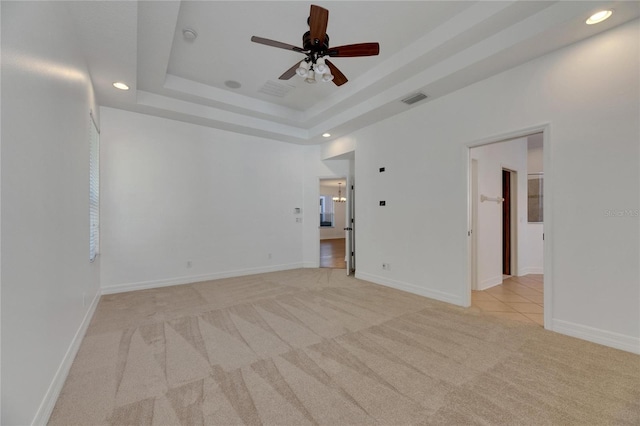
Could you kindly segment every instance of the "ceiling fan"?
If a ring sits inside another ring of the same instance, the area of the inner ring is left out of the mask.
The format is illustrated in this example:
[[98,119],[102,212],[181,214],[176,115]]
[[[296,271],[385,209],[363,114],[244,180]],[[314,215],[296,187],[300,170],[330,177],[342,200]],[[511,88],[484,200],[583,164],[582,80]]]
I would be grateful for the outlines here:
[[306,56],[303,61],[294,65],[280,76],[280,80],[287,80],[297,74],[305,78],[306,83],[315,83],[317,74],[323,82],[333,81],[338,87],[348,81],[344,74],[326,57],[349,57],[374,56],[379,54],[379,43],[363,43],[334,47],[329,47],[329,37],[326,32],[328,21],[328,10],[311,4],[310,15],[307,22],[310,28],[303,36],[303,48],[256,36],[251,36],[251,41],[270,46],[302,53]]

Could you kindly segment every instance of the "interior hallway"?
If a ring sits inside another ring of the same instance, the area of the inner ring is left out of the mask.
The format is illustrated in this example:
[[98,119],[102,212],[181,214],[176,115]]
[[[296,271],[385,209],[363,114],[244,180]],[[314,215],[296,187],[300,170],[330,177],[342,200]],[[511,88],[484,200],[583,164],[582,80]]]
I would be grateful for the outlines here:
[[543,326],[543,303],[544,299],[543,292],[543,274],[530,274],[518,277],[513,276],[505,279],[501,285],[495,286],[483,291],[472,291],[472,308],[478,309],[493,316],[529,323],[533,323]]

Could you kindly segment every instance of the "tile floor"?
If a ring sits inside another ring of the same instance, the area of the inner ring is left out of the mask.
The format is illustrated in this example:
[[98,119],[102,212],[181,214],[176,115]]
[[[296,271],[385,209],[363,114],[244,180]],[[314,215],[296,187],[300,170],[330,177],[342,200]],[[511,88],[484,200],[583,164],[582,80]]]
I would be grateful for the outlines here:
[[488,289],[483,291],[472,291],[472,307],[494,316],[530,323],[534,323],[543,326],[543,275],[533,274],[517,277],[505,277],[503,284]]

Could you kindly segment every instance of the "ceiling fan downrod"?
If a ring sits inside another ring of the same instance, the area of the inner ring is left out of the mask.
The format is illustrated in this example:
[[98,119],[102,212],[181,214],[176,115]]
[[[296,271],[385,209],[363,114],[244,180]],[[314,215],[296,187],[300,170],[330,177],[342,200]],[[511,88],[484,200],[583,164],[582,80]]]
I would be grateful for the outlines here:
[[319,39],[312,39],[311,36],[310,31],[308,31],[302,36],[303,42],[303,49],[309,51],[304,61],[310,62],[310,67],[312,70],[317,63],[318,59],[324,57],[329,48],[329,35],[325,34],[324,42],[321,43]]

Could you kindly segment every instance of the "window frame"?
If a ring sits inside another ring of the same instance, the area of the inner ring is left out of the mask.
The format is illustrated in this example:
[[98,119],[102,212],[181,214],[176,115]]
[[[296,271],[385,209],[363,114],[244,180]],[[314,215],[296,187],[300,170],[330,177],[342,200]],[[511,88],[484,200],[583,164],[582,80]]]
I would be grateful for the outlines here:
[[[331,196],[325,195],[320,195],[319,200],[320,198],[320,217],[319,228],[331,228],[335,227],[335,217],[333,209],[333,200]],[[329,221],[324,220],[328,214],[331,220],[329,225]],[[331,208],[332,209],[328,209],[328,202],[331,202]],[[333,211],[327,211],[331,210]]]

